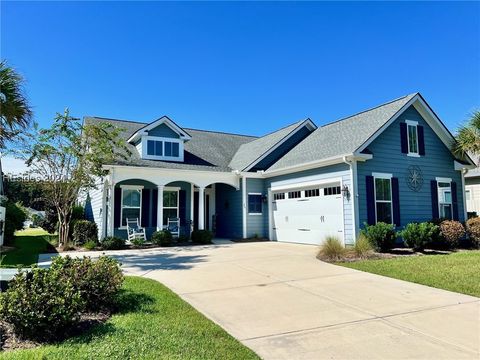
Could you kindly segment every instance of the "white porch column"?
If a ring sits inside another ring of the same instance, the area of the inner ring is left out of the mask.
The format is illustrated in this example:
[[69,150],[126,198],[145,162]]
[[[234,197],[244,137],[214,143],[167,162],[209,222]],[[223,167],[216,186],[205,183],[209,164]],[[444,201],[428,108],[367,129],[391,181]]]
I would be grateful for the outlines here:
[[244,175],[242,178],[242,187],[241,185],[242,191],[242,236],[243,238],[247,238],[247,187],[246,178]]
[[198,222],[198,228],[199,230],[203,230],[205,229],[204,220],[204,192],[205,188],[203,187],[199,187],[199,198],[198,207],[199,205],[198,214],[199,217]]
[[192,227],[193,229],[194,215],[194,185],[192,182],[191,186],[190,199],[190,219],[192,222]]
[[163,229],[163,199],[164,185],[158,185],[157,188],[158,188],[157,207],[157,231],[159,231]]
[[114,236],[114,230],[115,202],[115,184],[113,183],[109,185],[109,211],[108,215],[109,217],[108,230],[108,235],[110,236]]

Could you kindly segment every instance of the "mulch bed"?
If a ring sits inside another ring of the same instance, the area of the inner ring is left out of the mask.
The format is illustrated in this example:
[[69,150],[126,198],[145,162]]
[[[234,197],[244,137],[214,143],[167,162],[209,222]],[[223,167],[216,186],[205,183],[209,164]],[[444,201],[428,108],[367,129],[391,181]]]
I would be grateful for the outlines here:
[[263,238],[258,238],[251,237],[253,238],[237,239],[231,239],[232,242],[239,243],[246,243],[259,242],[263,242],[270,241],[269,239]]
[[[45,344],[54,343],[54,342],[44,342],[25,339],[21,339],[15,335],[10,325],[0,320],[0,351],[9,351],[13,350],[34,348]],[[79,321],[60,337],[55,340],[56,342],[60,342],[68,338],[83,334],[91,328],[95,326],[106,322],[112,314],[108,312],[101,312],[99,313],[85,313],[81,315]]]

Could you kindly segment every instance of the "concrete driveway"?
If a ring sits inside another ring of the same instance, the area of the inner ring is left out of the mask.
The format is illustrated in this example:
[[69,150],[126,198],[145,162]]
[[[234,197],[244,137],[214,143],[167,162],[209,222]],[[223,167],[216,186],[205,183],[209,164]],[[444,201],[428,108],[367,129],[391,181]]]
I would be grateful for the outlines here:
[[213,246],[110,252],[121,260],[126,273],[148,277],[160,281],[265,359],[480,359],[480,298],[473,297],[361,272],[321,262],[315,259],[316,248],[311,246],[270,242],[265,243],[225,244]]

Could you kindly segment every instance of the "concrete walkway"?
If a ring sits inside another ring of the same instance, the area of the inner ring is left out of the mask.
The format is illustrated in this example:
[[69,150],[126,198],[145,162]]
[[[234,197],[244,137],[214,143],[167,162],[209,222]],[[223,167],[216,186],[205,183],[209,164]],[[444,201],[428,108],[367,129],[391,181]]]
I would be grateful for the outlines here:
[[[238,244],[224,243],[220,245],[148,250],[111,251],[107,254],[118,257],[127,273],[151,278],[160,281],[265,359],[480,359],[480,298],[473,297],[357,271],[321,262],[315,259],[316,248],[311,246],[265,242]],[[39,260],[48,262],[48,256]],[[85,254],[98,255],[91,252]]]

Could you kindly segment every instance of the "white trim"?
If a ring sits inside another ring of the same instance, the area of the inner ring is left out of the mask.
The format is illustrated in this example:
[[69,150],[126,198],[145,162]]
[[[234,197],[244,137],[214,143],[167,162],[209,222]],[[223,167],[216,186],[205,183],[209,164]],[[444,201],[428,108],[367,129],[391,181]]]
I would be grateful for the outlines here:
[[386,173],[378,173],[374,172],[373,174],[372,172],[372,176],[375,178],[390,179],[394,176],[392,174]]
[[476,167],[476,165],[469,165],[463,164],[456,160],[454,160],[454,169],[458,171],[464,170],[468,170],[475,169]]
[[[375,223],[378,223],[377,206],[377,202],[380,203],[389,203],[390,205],[391,219],[391,224],[397,225],[394,223],[393,204],[393,200],[392,179],[392,174],[378,173],[371,173],[374,178],[374,192],[375,214]],[[377,200],[376,195],[377,194],[376,189],[376,179],[378,179],[389,180],[390,184],[390,200]]]
[[268,209],[268,230],[269,240],[273,241],[274,239],[275,241],[273,234],[273,205],[272,207],[273,201],[272,192],[271,188],[268,188],[267,198],[268,204],[267,211]]
[[[467,221],[468,216],[467,209],[467,203],[466,194],[467,190],[465,186],[465,172],[468,170],[465,170],[461,172],[461,182],[462,186],[463,202],[464,221]],[[469,190],[470,198],[473,199],[473,195],[470,189]]]
[[142,189],[145,187],[142,185],[119,185],[120,188],[124,189],[128,189],[135,190]]
[[[306,181],[302,181],[302,178],[292,179],[292,181],[297,180],[293,183],[289,183],[276,185],[273,184],[277,184],[277,182],[271,183],[271,192],[285,191],[286,192],[290,190],[297,190],[301,191],[303,189],[307,187],[317,186],[321,185],[341,183],[342,179],[341,177],[330,177],[328,178],[321,179]],[[288,199],[288,197],[285,198]]]
[[405,122],[407,125],[414,126],[418,126],[419,122],[418,124],[418,121],[415,121],[406,119]]
[[350,160],[344,159],[345,163],[349,164],[350,168],[350,184],[352,188],[350,190],[350,194],[352,202],[351,207],[352,205],[352,217],[353,239],[353,243],[355,244],[358,236],[360,232],[359,223],[358,195],[357,167],[357,163],[356,160]]
[[162,116],[162,117],[156,120],[140,129],[131,136],[127,141],[132,142],[136,140],[140,137],[144,135],[148,135],[148,131],[162,124],[164,124],[180,136],[181,139],[186,140],[190,140],[191,136],[182,129],[166,116]]
[[452,179],[450,178],[437,177],[435,178],[438,184],[438,182],[447,183],[451,183],[452,181]]
[[[248,213],[248,215],[252,215],[256,216],[261,215],[259,216],[263,215],[263,201],[261,198],[261,202],[262,210],[261,212],[250,212],[249,209],[247,209]],[[249,192],[247,195],[247,207],[249,204],[248,197],[251,195],[260,196],[264,196],[262,195],[264,194],[255,192],[251,193]]]
[[243,238],[247,238],[247,204],[246,177],[242,177],[242,236]]
[[[418,127],[418,123],[417,121],[405,120],[406,125],[407,129],[407,156],[416,157],[420,157],[419,152],[419,148]],[[417,150],[416,152],[412,152],[410,148],[410,136],[409,127],[414,127],[415,129],[415,135],[416,141],[415,139]]]
[[244,171],[248,171],[257,164],[269,155],[284,143],[305,126],[310,130],[310,132],[315,130],[318,127],[310,120],[312,119],[305,119],[302,123],[297,126],[293,131],[288,134],[268,150],[242,170]]
[[333,157],[309,162],[292,166],[287,167],[275,170],[262,172],[263,176],[266,178],[272,177],[285,174],[289,174],[306,170],[323,167],[340,163],[343,163],[345,158],[352,159],[359,161],[364,161],[372,159],[374,155],[368,154],[355,154],[357,155],[351,154],[345,154],[338,156]]
[[[162,137],[150,136],[145,135],[141,137],[141,141],[139,145],[137,145],[137,149],[141,146],[141,150],[140,154],[142,159],[158,160],[173,161],[177,161],[184,162],[184,141],[180,139],[170,138],[166,137]],[[148,154],[148,141],[162,142],[162,155],[152,155]],[[165,156],[165,150],[166,142],[175,143],[179,144],[179,157],[173,156]]]
[[139,216],[138,220],[139,224],[141,224],[142,216],[142,204],[143,192],[144,186],[136,185],[120,185],[121,191],[120,202],[120,225],[117,229],[126,229],[128,225],[123,225],[123,208],[124,210],[123,199],[124,201],[123,192],[125,190],[135,190],[139,191],[140,195],[139,207],[135,207],[129,206],[125,208],[134,209],[139,209]]
[[158,185],[157,188],[157,228],[156,226],[157,231],[163,230],[163,225],[164,227],[163,220],[163,198],[164,186],[162,185]]

